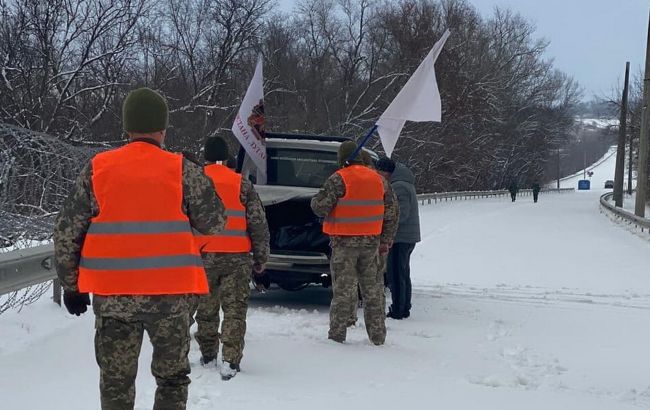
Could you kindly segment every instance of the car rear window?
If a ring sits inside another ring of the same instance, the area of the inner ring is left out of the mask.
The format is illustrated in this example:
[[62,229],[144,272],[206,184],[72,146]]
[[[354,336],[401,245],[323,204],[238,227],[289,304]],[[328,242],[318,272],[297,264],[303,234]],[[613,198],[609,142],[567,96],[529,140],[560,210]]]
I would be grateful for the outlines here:
[[322,186],[325,180],[338,169],[337,153],[332,151],[321,151],[281,148],[268,148],[267,153],[267,185],[274,185],[308,187],[317,188]]

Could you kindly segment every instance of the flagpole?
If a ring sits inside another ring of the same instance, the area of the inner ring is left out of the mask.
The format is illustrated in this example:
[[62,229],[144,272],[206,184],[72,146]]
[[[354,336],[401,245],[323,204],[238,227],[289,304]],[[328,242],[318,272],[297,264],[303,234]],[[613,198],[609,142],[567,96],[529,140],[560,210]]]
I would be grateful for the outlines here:
[[350,161],[354,160],[359,153],[363,147],[374,133],[377,130],[378,126],[376,123],[367,134],[361,142],[356,149],[350,156],[346,161]]

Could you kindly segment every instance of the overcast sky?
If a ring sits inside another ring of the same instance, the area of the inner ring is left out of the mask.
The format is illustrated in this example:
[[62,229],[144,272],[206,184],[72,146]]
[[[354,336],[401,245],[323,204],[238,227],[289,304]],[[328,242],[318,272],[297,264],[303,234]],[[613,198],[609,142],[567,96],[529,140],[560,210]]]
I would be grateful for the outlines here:
[[[578,80],[584,89],[584,98],[588,100],[595,96],[609,96],[618,81],[622,82],[626,61],[630,61],[632,75],[636,75],[644,66],[645,48],[650,0],[470,0],[484,16],[491,14],[495,6],[512,8],[536,24],[538,37],[543,37],[551,42],[547,50],[547,56],[555,60],[555,66]],[[279,0],[281,7],[289,12],[297,0]]]

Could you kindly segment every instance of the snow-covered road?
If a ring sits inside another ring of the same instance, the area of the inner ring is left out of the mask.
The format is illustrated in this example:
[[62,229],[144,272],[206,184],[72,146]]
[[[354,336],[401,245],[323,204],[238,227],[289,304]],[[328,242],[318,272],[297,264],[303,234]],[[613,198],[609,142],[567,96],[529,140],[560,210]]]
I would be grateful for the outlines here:
[[[242,373],[229,382],[221,381],[216,369],[203,369],[198,363],[199,354],[194,343],[190,356],[193,368],[188,410],[226,409],[307,410],[356,409],[527,409],[616,410],[650,408],[650,273],[650,241],[630,233],[598,212],[599,191],[542,195],[536,205],[529,196],[512,203],[507,199],[490,199],[437,204],[421,208],[424,241],[417,246],[413,259],[414,307],[410,320],[388,322],[387,345],[377,348],[368,343],[362,326],[350,330],[345,346],[327,341],[329,291],[317,287],[290,294],[279,290],[255,296],[249,314],[247,343]],[[93,354],[93,314],[75,319],[45,299],[18,312],[8,312],[0,316],[0,408],[28,410],[98,410],[98,373]],[[151,349],[145,341],[137,384],[137,409],[150,409],[155,385],[149,371]]]
[[[591,182],[591,188],[597,190],[603,189],[605,181],[615,179],[615,171],[617,146],[611,146],[604,156],[593,164],[587,167],[587,171],[593,171],[593,177],[587,177]],[[561,188],[578,188],[578,181],[583,179],[584,175],[584,171],[579,171],[575,174],[561,179],[560,184]],[[627,168],[625,168],[624,184],[626,187],[627,181]],[[552,188],[556,188],[556,183],[554,181],[548,185]],[[633,185],[635,185],[636,180],[633,180]],[[627,167],[627,161],[625,165]]]

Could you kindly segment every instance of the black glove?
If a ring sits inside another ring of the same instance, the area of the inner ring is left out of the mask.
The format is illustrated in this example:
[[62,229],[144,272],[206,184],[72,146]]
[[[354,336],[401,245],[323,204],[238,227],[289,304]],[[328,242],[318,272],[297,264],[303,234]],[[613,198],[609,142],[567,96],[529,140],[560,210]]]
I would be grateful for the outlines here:
[[87,311],[87,308],[90,304],[90,298],[88,293],[80,293],[77,291],[64,291],[63,300],[64,300],[64,304],[69,313],[74,315],[79,316]]
[[252,276],[253,281],[257,290],[261,292],[270,288],[271,281],[270,280],[270,276],[264,272],[263,274],[254,273]]
[[264,273],[256,278],[259,284],[260,283],[265,289],[269,289],[271,284],[270,276],[268,274]]

